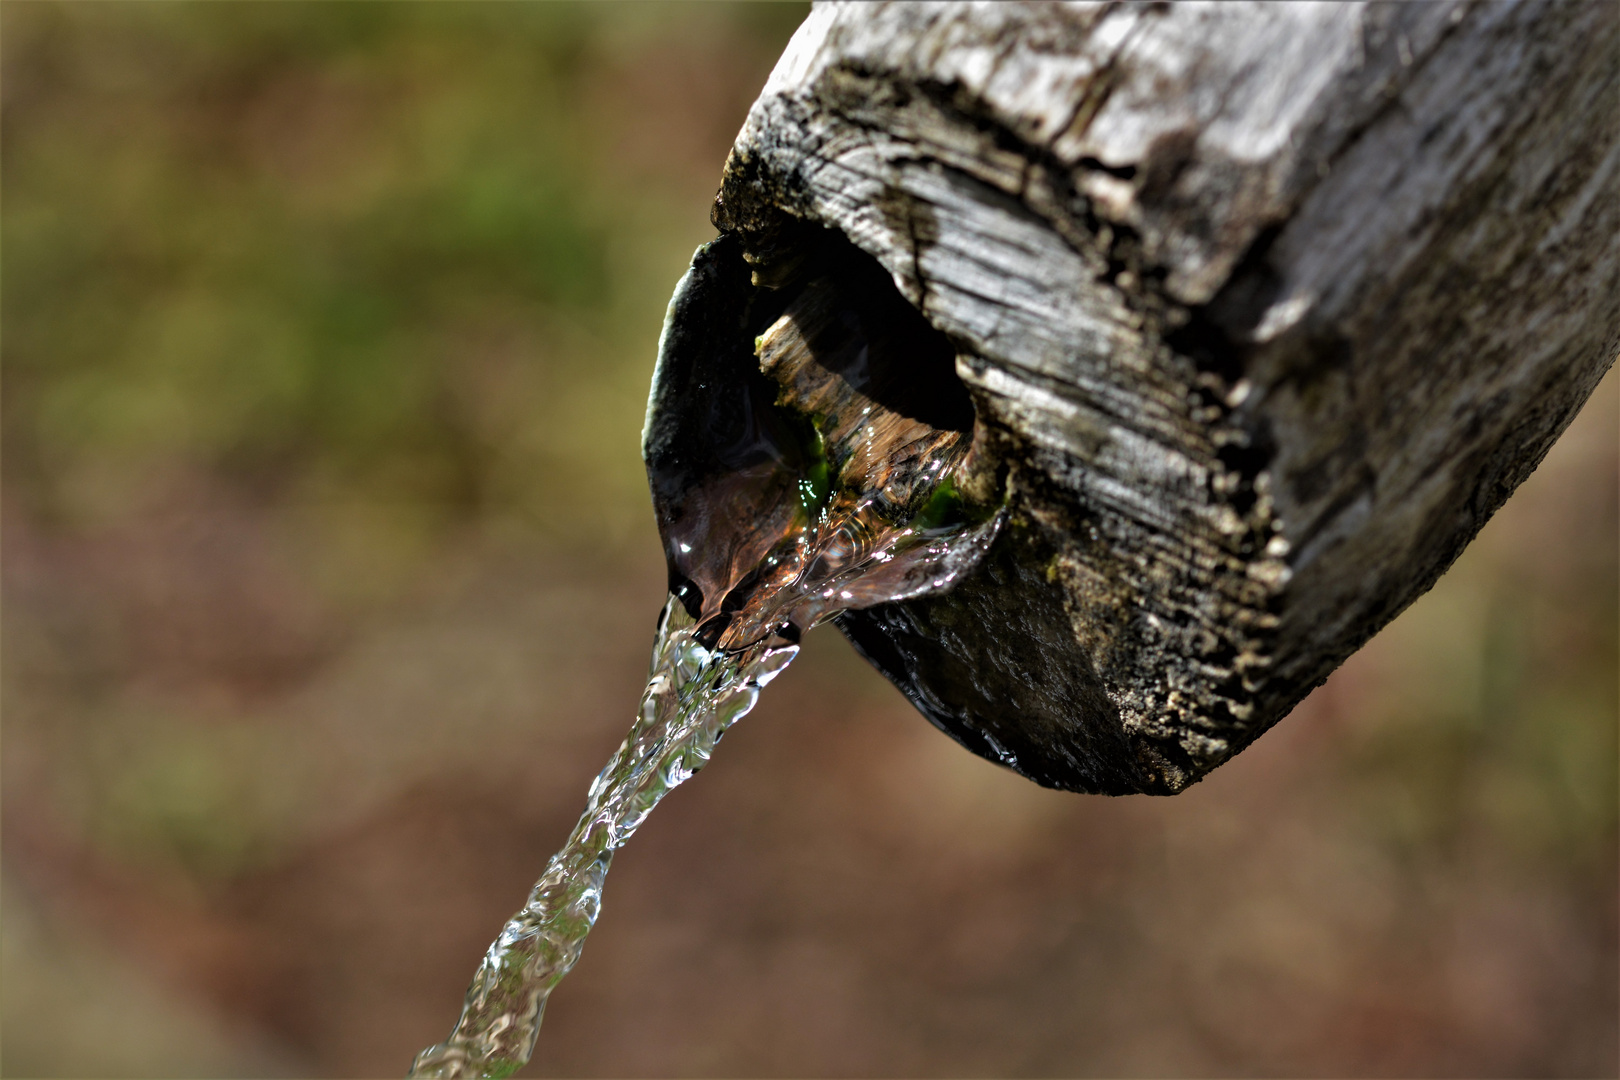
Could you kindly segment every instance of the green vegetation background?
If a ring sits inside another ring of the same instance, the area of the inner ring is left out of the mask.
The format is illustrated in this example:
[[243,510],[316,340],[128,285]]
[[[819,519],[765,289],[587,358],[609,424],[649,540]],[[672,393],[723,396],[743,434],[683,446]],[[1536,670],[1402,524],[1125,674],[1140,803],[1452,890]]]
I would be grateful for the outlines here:
[[[804,8],[796,4],[8,3],[0,9],[3,50],[4,849],[3,1070],[10,1075],[400,1074],[414,1049],[443,1036],[481,948],[560,839],[633,707],[662,577],[637,445],[654,345],[670,289],[699,242],[729,140]],[[598,935],[551,1010],[534,1071],[570,1074],[1607,1074],[1616,1068],[1616,380],[1611,376],[1570,435],[1446,580],[1271,736],[1189,795],[1165,802],[1087,800],[1038,790],[952,747],[828,633],[621,861]]]
[[[525,537],[572,543],[623,542],[644,516],[635,438],[662,302],[694,246],[709,236],[707,201],[749,87],[801,13],[794,5],[587,8],[575,5],[21,5],[7,17],[6,320],[8,476],[34,512],[80,526],[123,511],[159,467],[201,470],[265,499],[316,509],[312,528],[356,534],[365,559],[328,568],[337,588],[387,588],[383,566],[401,573],[449,530],[472,520]],[[665,67],[650,71],[637,63],[656,46]]]

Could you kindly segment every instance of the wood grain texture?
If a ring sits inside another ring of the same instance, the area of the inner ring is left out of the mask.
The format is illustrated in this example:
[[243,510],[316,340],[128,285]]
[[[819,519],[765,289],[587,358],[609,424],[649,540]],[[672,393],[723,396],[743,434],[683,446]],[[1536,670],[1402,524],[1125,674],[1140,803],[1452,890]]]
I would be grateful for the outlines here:
[[[1620,19],[1613,4],[1572,3],[1276,4],[818,4],[791,43],[738,135],[714,214],[723,236],[672,303],[651,413],[687,410],[704,350],[726,352],[757,298],[788,286],[819,226],[834,230],[886,270],[900,294],[951,341],[977,414],[976,452],[1011,518],[979,570],[948,594],[844,615],[848,635],[933,721],[968,746],[1050,786],[1111,793],[1179,791],[1252,741],[1437,578],[1552,444],[1613,360],[1620,341]],[[656,501],[678,503],[678,483],[649,451]]]

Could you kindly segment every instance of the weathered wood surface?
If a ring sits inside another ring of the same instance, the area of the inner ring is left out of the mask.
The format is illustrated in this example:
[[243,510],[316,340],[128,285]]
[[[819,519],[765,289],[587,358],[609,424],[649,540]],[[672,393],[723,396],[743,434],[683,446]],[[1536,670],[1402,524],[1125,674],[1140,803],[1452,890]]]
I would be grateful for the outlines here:
[[888,272],[899,292],[952,341],[978,416],[974,439],[1008,497],[1011,519],[980,568],[948,594],[844,616],[845,632],[935,722],[970,747],[1049,785],[1099,792],[1177,792],[1248,744],[1436,579],[1546,451],[1613,361],[1620,338],[1620,6],[1577,0],[1563,3],[1281,4],[819,4],[792,41],[739,134],[714,212],[724,239],[702,258],[673,303],[653,410],[684,407],[674,385],[737,325],[737,312],[803,256],[807,222],[837,230]]

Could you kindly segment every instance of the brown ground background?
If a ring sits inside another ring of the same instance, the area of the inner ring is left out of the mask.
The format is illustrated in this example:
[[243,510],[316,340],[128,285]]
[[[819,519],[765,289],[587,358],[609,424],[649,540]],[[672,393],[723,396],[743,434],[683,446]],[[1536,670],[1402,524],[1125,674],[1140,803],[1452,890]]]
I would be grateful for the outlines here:
[[[653,347],[668,292],[699,241],[729,139],[803,9],[796,5],[7,4],[0,11],[4,85],[4,398],[3,1071],[11,1076],[401,1075],[416,1049],[445,1035],[479,954],[568,829],[591,777],[622,734],[639,691],[663,578],[636,446]],[[1104,800],[1045,792],[956,748],[824,629],[694,783],[675,794],[620,857],[597,934],[551,1006],[532,1076],[1614,1075],[1617,1067],[1617,510],[1620,386],[1612,375],[1544,464],[1437,586],[1256,746],[1181,798]]]

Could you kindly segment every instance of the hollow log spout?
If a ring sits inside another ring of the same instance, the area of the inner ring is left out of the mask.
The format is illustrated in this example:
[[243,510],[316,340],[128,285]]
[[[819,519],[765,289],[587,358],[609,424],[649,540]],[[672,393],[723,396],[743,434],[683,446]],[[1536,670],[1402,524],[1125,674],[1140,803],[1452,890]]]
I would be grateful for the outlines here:
[[754,341],[813,286],[822,304],[843,305],[877,381],[909,401],[904,415],[970,440],[964,497],[1003,509],[996,539],[951,590],[843,614],[843,632],[934,723],[966,746],[1048,786],[1098,793],[1177,793],[1250,743],[1433,582],[1538,462],[1612,363],[1620,340],[1620,15],[1608,4],[1482,2],[1408,4],[818,4],[783,55],[733,147],[713,214],[721,237],[700,250],[670,305],[643,447],[676,589],[698,592],[679,544],[716,522],[744,564],[750,529],[781,516],[795,444]]

